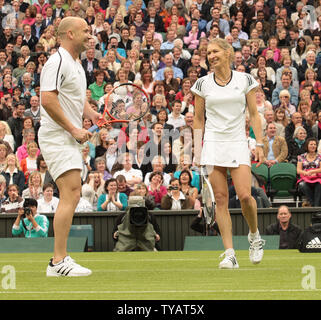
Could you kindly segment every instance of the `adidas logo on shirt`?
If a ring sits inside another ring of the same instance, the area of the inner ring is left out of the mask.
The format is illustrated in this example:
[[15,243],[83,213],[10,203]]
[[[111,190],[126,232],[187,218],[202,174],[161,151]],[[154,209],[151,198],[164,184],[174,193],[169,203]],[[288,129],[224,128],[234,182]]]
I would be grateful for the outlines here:
[[310,240],[306,246],[307,249],[317,249],[315,248],[321,249],[321,242],[319,238],[317,237],[313,238],[315,239]]

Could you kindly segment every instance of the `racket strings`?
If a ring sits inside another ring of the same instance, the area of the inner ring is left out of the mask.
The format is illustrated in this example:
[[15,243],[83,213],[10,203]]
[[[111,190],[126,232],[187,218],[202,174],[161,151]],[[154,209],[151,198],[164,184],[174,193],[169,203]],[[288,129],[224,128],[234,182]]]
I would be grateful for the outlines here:
[[143,90],[139,89],[133,85],[128,85],[124,86],[119,86],[113,89],[106,102],[108,111],[110,116],[118,120],[136,120],[142,118],[149,110],[149,100]]
[[215,202],[213,193],[210,185],[208,185],[209,183],[205,177],[205,172],[203,169],[202,174],[202,188],[201,192],[202,198],[202,202],[204,210],[203,209],[205,219],[208,225],[210,225],[213,223],[215,214]]

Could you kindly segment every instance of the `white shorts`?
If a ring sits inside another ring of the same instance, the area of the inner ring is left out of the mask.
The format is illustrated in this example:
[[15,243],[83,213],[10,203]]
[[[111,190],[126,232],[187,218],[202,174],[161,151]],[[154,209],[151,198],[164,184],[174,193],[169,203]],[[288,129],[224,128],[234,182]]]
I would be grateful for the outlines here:
[[236,141],[238,142],[230,141],[204,141],[201,157],[201,165],[211,165],[223,167],[239,167],[241,164],[251,166],[249,150],[248,143],[247,141]]
[[43,126],[41,126],[38,133],[38,140],[40,149],[46,163],[48,167],[48,170],[52,177],[54,181],[62,174],[68,171],[73,169],[77,169],[82,170],[82,162],[81,146],[69,133],[62,129],[60,130],[47,128]]

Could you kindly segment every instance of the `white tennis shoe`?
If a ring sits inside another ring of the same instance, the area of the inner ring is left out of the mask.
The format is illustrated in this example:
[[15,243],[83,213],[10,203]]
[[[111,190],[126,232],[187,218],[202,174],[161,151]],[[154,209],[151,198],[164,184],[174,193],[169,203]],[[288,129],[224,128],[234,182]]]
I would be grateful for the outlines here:
[[260,263],[263,258],[263,256],[264,252],[263,247],[265,244],[265,240],[262,239],[259,234],[255,238],[251,239],[250,234],[248,236],[248,240],[250,244],[249,251],[249,256],[250,260],[253,264],[257,264]]
[[47,268],[47,272],[46,273],[47,277],[61,277],[59,276],[73,277],[88,276],[92,274],[92,271],[77,264],[70,256],[66,256],[62,261],[54,265],[52,262],[53,258],[52,260],[51,258]]
[[235,253],[229,254],[227,254],[228,249],[222,254],[220,256],[221,259],[224,255],[225,257],[219,264],[219,268],[222,269],[238,269],[239,267],[239,266],[236,259]]

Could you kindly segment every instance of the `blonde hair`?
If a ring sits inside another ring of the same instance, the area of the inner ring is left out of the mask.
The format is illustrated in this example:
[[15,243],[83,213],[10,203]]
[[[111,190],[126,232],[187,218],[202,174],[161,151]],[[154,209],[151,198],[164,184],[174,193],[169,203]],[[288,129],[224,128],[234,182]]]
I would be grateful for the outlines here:
[[208,42],[208,46],[213,45],[217,45],[224,50],[231,53],[229,59],[231,64],[233,63],[234,59],[234,50],[232,46],[224,39],[220,38],[214,38],[216,39],[212,39]]
[[6,134],[8,135],[12,135],[11,129],[10,128],[7,122],[5,121],[0,121],[0,123],[2,123],[4,125]]
[[38,148],[38,144],[34,141],[30,142],[29,142],[27,146],[27,150],[29,151],[32,146],[34,146]]
[[105,132],[109,137],[109,133],[107,129],[105,128],[101,128],[98,133],[98,143],[100,146],[103,142],[101,139],[101,134]]
[[41,173],[38,171],[33,171],[30,175],[28,180],[28,184],[30,185],[34,185],[33,184],[32,180],[34,176],[38,175],[40,178],[40,187],[42,184],[42,180]]
[[8,167],[8,157],[14,157],[15,161],[15,167],[19,170],[21,171],[21,169],[19,161],[16,155],[12,153],[11,153],[7,155],[6,160],[6,164],[4,170],[5,172]]
[[284,89],[280,91],[279,96],[280,97],[284,96],[288,96],[290,99],[291,95],[290,92],[288,90]]

